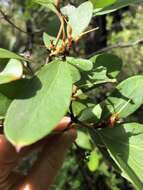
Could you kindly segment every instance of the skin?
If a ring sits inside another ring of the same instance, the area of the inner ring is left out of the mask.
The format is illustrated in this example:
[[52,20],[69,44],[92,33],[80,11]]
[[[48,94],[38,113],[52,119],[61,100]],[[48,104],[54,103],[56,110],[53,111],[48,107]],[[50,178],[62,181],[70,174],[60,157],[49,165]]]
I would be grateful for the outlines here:
[[[70,118],[64,117],[61,121],[56,127],[54,131],[56,134],[50,136],[28,147],[23,148],[18,154],[15,149],[7,140],[3,134],[0,134],[0,190],[50,190],[53,183],[58,172],[61,167],[64,160],[66,154],[68,150],[76,138],[76,130],[72,127],[70,127]],[[39,156],[27,175],[25,176],[18,173],[14,172],[14,170],[18,163],[20,163],[22,159],[30,153],[39,148],[40,146],[40,150]]]

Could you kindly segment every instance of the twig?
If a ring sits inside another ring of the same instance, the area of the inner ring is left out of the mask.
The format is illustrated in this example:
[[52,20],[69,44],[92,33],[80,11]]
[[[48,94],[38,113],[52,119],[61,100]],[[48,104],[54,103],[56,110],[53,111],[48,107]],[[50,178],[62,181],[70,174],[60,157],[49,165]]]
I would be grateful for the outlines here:
[[10,20],[8,15],[6,14],[0,9],[0,12],[2,16],[1,18],[2,18],[14,28],[18,30],[23,33],[27,34],[28,36],[28,33],[20,28]]
[[97,54],[109,51],[113,49],[122,48],[127,48],[142,44],[143,42],[143,38],[137,40],[136,41],[125,44],[119,44],[106,47],[94,52],[88,56],[88,58],[93,56]]

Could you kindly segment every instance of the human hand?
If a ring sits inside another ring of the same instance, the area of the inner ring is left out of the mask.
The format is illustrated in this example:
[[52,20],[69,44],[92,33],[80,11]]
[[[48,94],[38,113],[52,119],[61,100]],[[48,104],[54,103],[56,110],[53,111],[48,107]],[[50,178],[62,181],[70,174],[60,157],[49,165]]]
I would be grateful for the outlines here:
[[[3,134],[0,134],[0,190],[49,190],[54,181],[55,178],[63,162],[66,153],[69,148],[76,137],[76,132],[74,128],[70,128],[64,132],[48,137],[28,147],[23,148],[19,153],[17,153],[14,147],[8,142]],[[20,175],[14,172],[15,168],[22,159],[34,150],[39,149],[37,148],[42,147],[42,149],[36,162],[32,167],[29,172],[27,176]],[[61,121],[56,127],[56,131],[62,131],[68,127],[70,123],[70,119],[66,117],[64,117]]]

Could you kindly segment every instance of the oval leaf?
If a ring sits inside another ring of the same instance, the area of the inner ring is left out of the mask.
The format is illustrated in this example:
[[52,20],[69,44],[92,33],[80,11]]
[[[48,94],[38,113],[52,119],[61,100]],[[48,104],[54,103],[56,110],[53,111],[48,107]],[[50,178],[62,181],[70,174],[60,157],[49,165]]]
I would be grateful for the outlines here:
[[99,144],[102,146],[106,145],[107,148],[109,153],[113,159],[123,172],[122,175],[132,182],[138,190],[142,190],[143,184],[143,161],[142,163],[143,157],[143,126],[142,124],[134,123],[129,123],[127,124],[122,125],[124,126],[117,125],[115,128],[111,129],[105,129],[99,130],[94,133],[94,135],[92,135],[93,139],[99,138],[102,140],[103,144]]
[[108,116],[113,113],[118,113],[119,118],[124,118],[128,116],[137,110],[143,103],[143,77],[142,75],[138,75],[129,78],[120,83],[116,88],[110,95],[104,103],[102,104],[104,108],[103,113],[104,113],[103,118],[107,117]]
[[70,98],[72,91],[72,80],[66,63],[58,60],[56,60],[42,68],[38,75],[33,78],[25,87],[18,99],[14,100],[11,105],[6,116],[5,123],[5,134],[9,141],[13,144],[18,147],[22,147],[33,143],[44,137],[49,134],[65,114],[68,108],[70,102]]
[[81,35],[81,34],[88,26],[91,20],[93,12],[93,6],[91,2],[88,1],[81,4],[81,5],[72,12],[73,13],[69,15],[69,25],[71,26],[72,30],[72,34],[73,38],[76,38]]

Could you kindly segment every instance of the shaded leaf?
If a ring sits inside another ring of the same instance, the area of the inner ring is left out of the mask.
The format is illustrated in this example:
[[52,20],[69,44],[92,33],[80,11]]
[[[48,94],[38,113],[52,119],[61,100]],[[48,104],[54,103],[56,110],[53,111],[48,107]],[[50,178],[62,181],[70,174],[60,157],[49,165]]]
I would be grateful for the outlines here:
[[11,105],[6,116],[5,123],[5,134],[7,138],[10,142],[18,147],[26,146],[35,142],[49,134],[65,114],[68,108],[70,102],[70,98],[72,91],[72,82],[70,74],[66,63],[59,60],[55,60],[41,69],[37,76],[34,77],[31,82],[27,84],[22,92],[18,98],[18,99],[14,100]]
[[103,118],[105,118],[111,114],[112,113],[118,113],[119,118],[124,118],[128,116],[137,110],[143,103],[143,77],[142,75],[138,75],[129,78],[120,83],[105,101],[102,105],[103,111]]
[[119,72],[121,71],[122,65],[122,60],[117,56],[113,54],[105,53],[97,55],[96,55],[90,58],[91,61],[93,62],[94,68],[97,68],[101,66],[106,68],[107,72],[107,76],[111,77],[109,78],[114,78],[118,76]]
[[21,79],[19,80],[10,82],[10,83],[1,84],[0,87],[0,93],[1,93],[11,99],[12,99],[12,100],[17,98],[20,92],[22,93],[22,89],[23,90],[25,85],[31,82],[31,80],[29,79]]
[[89,107],[84,109],[80,114],[78,118],[79,121],[87,123],[96,123],[100,120],[102,112],[102,109],[100,105],[98,104],[99,105]]
[[111,129],[105,129],[99,130],[94,133],[94,138],[92,139],[96,139],[98,135],[101,140],[104,146],[105,144],[107,148],[109,153],[113,159],[123,172],[122,175],[132,182],[138,190],[142,190],[143,184],[143,165],[142,161],[143,157],[143,126],[142,124],[134,123],[127,123],[122,126],[118,125],[115,128]]
[[0,119],[3,119],[4,118],[8,108],[11,102],[12,101],[1,93],[0,94]]
[[105,67],[99,66],[101,67],[94,68],[90,71],[85,73],[86,72],[81,73],[81,80],[77,82],[77,85],[79,88],[86,89],[84,90],[89,89],[95,87],[97,85],[110,82],[112,83],[113,81],[113,83],[116,82],[116,79],[109,78],[107,75],[107,69]]

